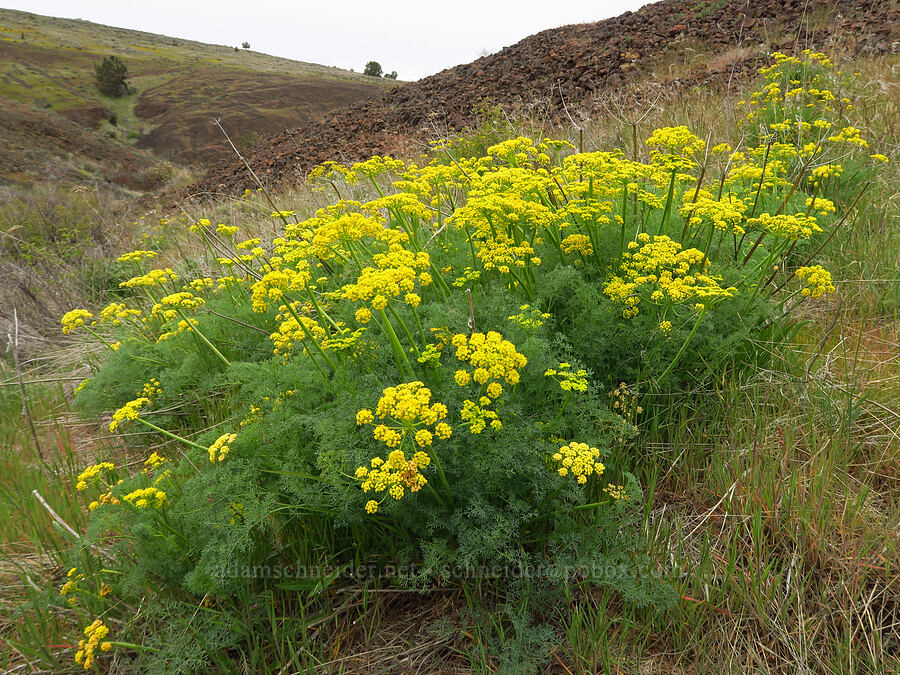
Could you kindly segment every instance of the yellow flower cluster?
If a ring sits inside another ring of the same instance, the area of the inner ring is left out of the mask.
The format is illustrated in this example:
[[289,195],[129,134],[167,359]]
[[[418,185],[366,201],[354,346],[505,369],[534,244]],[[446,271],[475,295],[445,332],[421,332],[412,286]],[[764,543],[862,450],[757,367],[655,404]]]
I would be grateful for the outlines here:
[[362,207],[369,212],[376,212],[383,209],[394,215],[400,215],[409,216],[416,220],[420,220],[427,225],[432,217],[433,211],[419,200],[417,196],[405,192],[401,192],[384,196],[366,203]]
[[150,271],[146,274],[137,276],[119,284],[121,288],[151,287],[164,284],[170,281],[175,281],[180,277],[170,268],[164,269],[155,269]]
[[487,148],[487,156],[505,159],[512,166],[520,166],[532,161],[539,165],[549,165],[551,160],[547,153],[549,146],[546,141],[535,146],[532,139],[520,136],[494,145]]
[[341,353],[346,353],[354,357],[357,353],[357,346],[362,335],[366,332],[366,328],[360,328],[352,331],[348,328],[341,328],[334,333],[322,339],[320,344],[323,350]]
[[165,321],[170,321],[175,319],[181,311],[187,310],[194,311],[206,303],[202,298],[198,297],[189,292],[178,292],[161,297],[159,302],[152,307],[151,315]]
[[436,368],[440,366],[440,357],[443,344],[426,344],[417,358],[418,362],[432,368]]
[[461,288],[466,285],[467,282],[479,280],[481,276],[481,272],[478,270],[474,270],[470,267],[466,267],[461,276],[453,281],[452,285],[457,288]]
[[842,128],[838,134],[828,137],[828,141],[836,143],[847,143],[857,145],[863,148],[868,148],[868,142],[860,137],[860,129],[850,126],[846,127]]
[[545,371],[545,377],[551,377],[558,382],[562,390],[569,392],[573,391],[582,392],[587,391],[588,386],[587,371],[580,369],[576,371],[572,370],[571,363],[561,362],[558,369],[549,369]]
[[[358,426],[374,423],[376,417],[383,421],[373,429],[373,437],[391,448],[399,448],[408,435],[412,435],[415,443],[421,447],[431,446],[435,436],[440,439],[448,439],[452,433],[451,425],[441,421],[446,418],[448,411],[443,403],[431,403],[431,392],[420,380],[384,389],[374,414],[369,409],[363,409],[358,412],[356,418]],[[385,421],[394,421],[390,427]]]
[[311,275],[308,262],[304,259],[294,262],[296,269],[288,268],[277,270],[271,270],[264,274],[252,287],[251,305],[254,312],[260,313],[265,312],[270,302],[282,303],[285,291],[303,291],[311,279]]
[[157,253],[153,251],[143,250],[136,250],[124,254],[117,258],[117,261],[122,262],[137,262],[155,257]]
[[[386,462],[377,456],[371,460],[371,469],[364,466],[358,467],[355,473],[356,479],[361,481],[362,492],[387,492],[393,499],[398,500],[403,498],[406,489],[413,493],[418,492],[428,481],[420,471],[430,464],[431,460],[428,454],[422,451],[417,451],[412,458],[407,460],[403,451],[398,449],[391,452]],[[366,503],[366,511],[371,514],[377,513],[379,502],[371,500]]]
[[539,196],[556,187],[554,181],[531,170],[512,167],[499,167],[494,171],[475,176],[465,205],[457,208],[450,219],[458,229],[464,229],[485,269],[508,274],[531,265],[541,265],[541,259],[536,256],[531,240],[534,232],[542,229],[557,230],[563,216],[544,203]]
[[324,190],[326,187],[325,183],[337,180],[342,180],[348,184],[353,184],[357,182],[357,176],[348,168],[336,162],[329,160],[320,165],[316,166],[307,176],[307,182],[312,186],[314,190]]
[[810,197],[805,200],[805,204],[810,211],[816,210],[820,216],[824,216],[830,213],[835,213],[836,208],[833,202],[827,199],[820,197]]
[[63,333],[67,334],[80,327],[85,325],[85,321],[93,318],[93,314],[83,309],[73,309],[63,315],[61,322],[63,329]]
[[816,167],[811,170],[808,180],[815,187],[819,187],[822,181],[831,177],[839,177],[843,171],[842,165],[836,164],[828,164]]
[[795,272],[796,277],[801,280],[804,286],[801,291],[801,296],[808,297],[817,298],[827,293],[830,294],[835,292],[835,287],[832,282],[831,274],[820,265],[814,265],[816,266],[802,267]]
[[689,224],[697,228],[710,222],[717,231],[730,232],[740,237],[745,233],[741,225],[747,206],[743,201],[727,193],[720,201],[707,191],[690,189],[685,192],[683,196],[684,203],[680,210],[681,214],[688,219]]
[[425,252],[411,252],[398,243],[390,244],[388,253],[374,254],[373,259],[376,267],[366,267],[362,269],[356,282],[343,286],[342,297],[353,302],[368,302],[374,310],[382,310],[386,308],[389,300],[396,299],[402,294],[406,303],[415,307],[420,303],[420,297],[414,292],[416,280],[423,286],[429,285],[432,280],[431,275],[424,271],[430,267],[430,255]]
[[150,378],[150,381],[144,385],[138,395],[140,397],[144,397],[151,399],[161,393],[162,391],[161,385],[158,379],[154,378]]
[[100,322],[107,323],[117,326],[121,324],[122,320],[126,320],[130,318],[136,318],[141,316],[142,312],[137,309],[128,309],[124,303],[112,302],[100,311],[99,318]]
[[795,241],[801,238],[808,239],[815,233],[821,233],[822,229],[818,225],[815,216],[798,213],[792,215],[786,214],[780,214],[772,216],[768,213],[762,213],[758,217],[747,219],[747,225],[759,228],[776,236]]
[[379,175],[387,173],[400,173],[407,167],[403,161],[394,159],[388,156],[378,156],[376,155],[364,161],[353,164],[351,168],[354,174],[365,176],[371,179]]
[[139,411],[151,403],[150,399],[144,396],[141,396],[127,403],[113,413],[111,422],[108,429],[112,432],[116,430],[122,421],[138,419]]
[[624,486],[620,485],[609,484],[602,490],[606,493],[615,501],[628,501],[629,497]]
[[[674,127],[663,127],[656,129],[646,141],[646,144],[652,147],[665,148],[672,154],[691,155],[703,150],[706,146],[705,142],[696,136],[685,126],[678,126]],[[655,159],[661,152],[656,150],[653,154]]]
[[211,277],[201,277],[193,280],[186,286],[184,286],[182,290],[186,291],[189,289],[198,292],[211,289],[214,287],[216,282]]
[[520,378],[518,370],[527,365],[527,358],[517,351],[514,344],[502,338],[501,334],[495,331],[485,333],[474,333],[469,339],[463,334],[457,334],[452,337],[451,344],[457,348],[456,355],[458,360],[469,363],[474,369],[472,376],[476,383],[484,385],[490,381],[503,379],[510,385],[518,384]]
[[576,252],[588,257],[593,254],[593,248],[589,236],[582,234],[572,234],[561,240],[561,248],[565,253],[570,254]]
[[600,453],[599,448],[591,447],[584,443],[572,442],[559,448],[560,450],[552,455],[552,460],[558,464],[557,473],[564,477],[571,473],[579,484],[585,484],[589,476],[594,474],[599,477],[605,470],[605,466],[598,460]]
[[116,505],[120,504],[120,500],[113,495],[111,491],[108,490],[105,494],[100,495],[97,499],[90,502],[88,506],[89,511],[93,511],[101,505],[106,504]]
[[499,431],[502,427],[502,423],[495,412],[487,407],[493,401],[487,396],[481,396],[478,403],[465,398],[460,414],[461,419],[467,424],[471,433],[476,435],[479,434],[490,424],[492,430]]
[[213,463],[223,461],[227,456],[230,450],[230,444],[233,443],[237,436],[235,433],[226,433],[217,438],[209,448],[209,460]]
[[682,245],[666,236],[656,236],[651,239],[646,233],[638,234],[638,241],[629,243],[629,251],[624,254],[621,269],[621,276],[612,276],[602,292],[612,299],[626,305],[622,315],[627,319],[637,315],[641,298],[638,292],[644,288],[651,290],[649,300],[656,304],[669,303],[677,304],[701,300],[732,297],[736,291],[734,287],[724,288],[719,285],[720,279],[703,273],[709,263],[702,251],[693,248],[682,250]]
[[155,487],[148,487],[135,490],[123,496],[122,500],[127,502],[138,508],[161,508],[167,504],[167,496],[165,492],[160,490]]
[[162,342],[185,331],[192,331],[198,323],[197,319],[189,318],[190,319],[178,321],[175,330],[162,333],[157,339],[157,343]]
[[[283,313],[277,318],[282,319],[277,331],[271,334],[270,338],[274,345],[274,353],[288,355],[295,343],[303,343],[309,336],[318,343],[326,336],[326,332],[317,321],[306,316],[298,315],[299,319],[293,315],[287,313],[287,308],[282,306]],[[303,351],[307,352],[305,346]]]
[[167,458],[158,454],[155,450],[148,458],[144,463],[146,470],[159,468],[163,464],[167,461]]
[[90,483],[95,482],[103,471],[111,471],[115,469],[115,465],[110,462],[102,462],[97,464],[89,466],[82,471],[77,478],[76,485],[77,490],[82,491],[86,489]]
[[74,657],[76,663],[83,666],[84,670],[89,670],[93,663],[95,657],[95,653],[98,648],[102,651],[106,652],[110,650],[112,646],[110,642],[103,639],[109,635],[109,629],[99,618],[83,630],[87,639],[83,639],[79,641],[78,648]]
[[70,605],[76,605],[76,599],[73,595],[79,591],[78,582],[84,578],[83,574],[77,573],[77,568],[73,567],[67,572],[67,581],[63,584],[59,590],[59,593],[64,596],[73,596],[65,598]]
[[[306,232],[311,233],[310,240],[318,256],[323,259],[328,259],[340,254],[347,255],[344,249],[338,247],[342,244],[347,246],[366,237],[378,237],[384,228],[382,221],[379,217],[367,216],[358,212],[345,213],[333,210],[320,210],[315,217],[301,223],[297,227],[286,230],[289,236],[303,236]],[[338,205],[342,208],[349,208],[360,206],[356,203],[342,202]]]
[[520,313],[515,315],[508,316],[507,319],[524,328],[533,330],[539,328],[544,322],[544,320],[550,318],[552,314],[546,313],[542,313],[539,309],[535,308],[528,304],[524,304],[520,306]]

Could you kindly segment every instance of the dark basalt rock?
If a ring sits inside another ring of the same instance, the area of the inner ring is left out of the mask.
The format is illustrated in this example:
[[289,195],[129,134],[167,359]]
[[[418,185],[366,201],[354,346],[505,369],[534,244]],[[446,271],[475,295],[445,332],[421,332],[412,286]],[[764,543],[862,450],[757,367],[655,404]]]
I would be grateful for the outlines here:
[[[246,160],[272,184],[299,180],[308,170],[326,160],[355,162],[376,154],[399,154],[410,147],[410,139],[423,140],[476,123],[473,106],[487,98],[509,110],[540,100],[550,121],[563,121],[571,111],[588,106],[594,96],[633,80],[636,72],[649,68],[664,50],[677,50],[681,44],[696,49],[699,45],[712,61],[738,46],[754,48],[751,55],[725,67],[720,64],[689,76],[669,79],[671,85],[711,84],[731,76],[732,70],[749,72],[761,63],[761,46],[778,34],[794,36],[775,43],[784,51],[807,47],[866,53],[889,53],[898,33],[898,8],[892,0],[700,0],[664,0],[620,16],[595,23],[572,25],[540,32],[496,53],[389,90],[377,97],[341,109],[324,120],[284,132],[254,146]],[[205,177],[186,191],[188,195],[235,194],[256,186],[241,161],[236,160],[211,167]]]

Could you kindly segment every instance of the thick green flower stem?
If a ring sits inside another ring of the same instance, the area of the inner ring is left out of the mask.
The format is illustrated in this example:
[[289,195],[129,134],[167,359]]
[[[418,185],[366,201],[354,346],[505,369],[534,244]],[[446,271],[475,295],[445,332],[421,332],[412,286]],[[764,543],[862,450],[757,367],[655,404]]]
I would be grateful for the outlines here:
[[450,486],[439,458],[433,448],[430,449],[429,455],[433,461],[437,470],[441,483],[451,501],[451,506],[453,502],[453,493]]
[[358,254],[354,247],[353,242],[349,240],[345,242],[348,250],[352,259],[361,272],[365,267],[359,259]]
[[396,319],[409,341],[412,348],[416,352],[417,357],[421,355],[421,353],[415,342],[415,339],[406,324],[389,303],[388,305],[388,309],[395,320]]
[[701,269],[703,269],[709,259],[709,252],[711,245],[712,239],[715,229],[715,224],[711,222],[709,226],[709,231],[703,251],[704,253],[704,257],[700,264],[701,264]]
[[369,175],[368,177],[370,181],[379,195],[379,196],[383,198],[385,196],[384,193],[373,176]]
[[425,333],[416,307],[412,307],[413,314],[415,319],[419,334],[423,343],[423,347],[427,345],[427,341]]
[[188,318],[181,310],[180,308],[175,308],[181,318],[185,321],[190,331],[200,338],[214,353],[223,363],[227,367],[231,366],[230,362],[206,337]]
[[677,172],[677,169],[673,169],[670,181],[665,205],[661,220],[659,231],[659,235],[667,235],[673,199],[675,181]]
[[469,230],[468,226],[464,226],[464,230],[466,235],[466,240],[469,248],[472,261],[472,269],[477,271],[478,267],[477,257],[471,234]]
[[170,438],[195,448],[202,450],[207,453],[209,452],[209,448],[172,433],[138,416],[135,419],[149,428]]
[[627,181],[623,187],[622,207],[621,220],[622,220],[621,227],[620,242],[618,259],[621,260],[625,251],[625,238],[626,226],[627,204],[628,186]]
[[322,309],[311,288],[308,285],[306,288],[307,292],[321,322],[326,323],[336,330],[340,330],[338,324]]
[[669,365],[661,375],[657,378],[656,383],[657,385],[661,384],[681,358],[685,352],[689,344],[692,340],[697,331],[706,311],[705,305],[704,307],[699,313],[696,321],[690,333],[682,345],[680,349]]
[[378,310],[382,321],[382,325],[386,332],[391,343],[395,360],[402,375],[409,374],[411,377],[413,373],[411,365],[387,316],[383,309]]
[[116,349],[106,340],[96,332],[86,325],[83,326],[83,327],[112,351],[116,352]]
[[178,530],[170,523],[167,515],[165,509],[159,509],[157,512],[160,517],[160,520],[167,530],[171,532],[174,536],[182,542],[182,550],[188,551],[192,547],[192,543],[182,532]]
[[606,505],[612,502],[609,499],[604,501],[596,502],[588,504],[577,506],[572,508],[570,511],[577,512],[594,509],[598,507]]
[[444,279],[440,272],[432,262],[430,265],[431,274],[433,283],[437,285],[444,300],[448,300],[448,294],[452,294],[452,290]]
[[[757,207],[761,191],[765,181],[765,171],[767,167],[769,155],[771,150],[772,142],[770,141],[767,145],[765,154],[763,160],[762,168],[760,176],[760,180],[751,210],[749,218],[755,217]],[[743,237],[740,242],[743,243]]]
[[551,423],[551,426],[553,426],[560,420],[572,398],[572,392],[568,391],[565,399],[556,416]]
[[510,275],[519,286],[523,288],[529,301],[533,301],[535,297],[529,285],[522,280],[515,272],[511,267],[509,273]]
[[534,517],[525,524],[528,525],[543,518],[544,516],[541,511],[545,505],[552,502],[554,498],[558,495],[565,485],[565,482],[561,480],[559,485],[554,490],[544,497],[542,501],[539,505],[536,510],[540,515]]
[[[309,331],[304,323],[289,302],[285,306],[301,328],[306,336],[307,340],[315,349],[328,365],[333,373],[337,369],[333,362],[327,355]],[[311,359],[315,362],[318,368],[318,364],[315,359]]]
[[140,651],[146,651],[156,653],[163,651],[160,649],[151,647],[144,645],[140,645],[132,643],[123,642],[115,641],[103,641],[105,642],[109,642],[110,645],[114,647],[119,647],[133,649]]
[[425,486],[428,491],[436,500],[442,507],[447,508],[448,505],[438,491],[434,489],[430,482],[426,482]]
[[575,513],[593,509],[612,503],[610,500],[605,500],[568,508],[563,508],[554,510],[547,513],[536,516],[530,520],[525,524],[528,525],[544,518],[559,514],[571,512]]

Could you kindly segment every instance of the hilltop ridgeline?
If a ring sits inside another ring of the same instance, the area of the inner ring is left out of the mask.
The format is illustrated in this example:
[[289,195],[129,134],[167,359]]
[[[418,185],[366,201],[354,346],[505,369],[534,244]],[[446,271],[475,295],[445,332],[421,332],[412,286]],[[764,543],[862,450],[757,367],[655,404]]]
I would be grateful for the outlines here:
[[[474,124],[473,107],[486,98],[508,109],[537,100],[550,120],[559,121],[572,111],[589,106],[594,95],[648,77],[650,69],[665,54],[681,54],[686,47],[710,55],[699,69],[666,80],[675,87],[727,78],[730,73],[753,65],[768,50],[792,51],[795,47],[855,53],[884,53],[890,50],[898,29],[898,11],[892,0],[699,0],[664,0],[617,17],[593,23],[572,25],[540,32],[498,52],[402,86],[337,111],[322,121],[291,129],[255,145],[246,158],[263,181],[273,185],[302,179],[308,170],[326,160],[355,161],[377,154],[403,153],[411,141],[433,138]],[[237,159],[215,166],[187,192],[192,195],[235,194],[255,186],[244,164]]]

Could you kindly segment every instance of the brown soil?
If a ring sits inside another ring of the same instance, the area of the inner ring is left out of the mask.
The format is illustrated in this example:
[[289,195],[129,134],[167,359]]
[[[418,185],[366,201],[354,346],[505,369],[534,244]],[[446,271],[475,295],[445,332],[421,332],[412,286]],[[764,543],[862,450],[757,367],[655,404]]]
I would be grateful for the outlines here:
[[328,112],[378,93],[384,86],[349,80],[313,78],[288,74],[268,73],[263,77],[256,73],[210,68],[205,68],[181,75],[142,94],[135,107],[136,117],[153,122],[155,129],[140,138],[137,147],[150,149],[159,156],[183,164],[198,165],[227,157],[231,152],[221,132],[211,121],[218,118],[231,138],[241,146],[300,124],[306,124],[322,119]]
[[[270,185],[298,180],[312,167],[326,160],[358,161],[374,154],[390,154],[413,138],[435,137],[435,129],[452,132],[474,124],[473,106],[488,98],[508,109],[540,100],[552,120],[563,120],[569,111],[589,107],[594,97],[645,77],[665,54],[682,54],[687,46],[706,54],[705,64],[668,78],[671,85],[680,86],[727,79],[734,69],[738,72],[755,67],[766,50],[792,51],[806,46],[844,53],[885,53],[891,50],[898,32],[898,8],[891,0],[664,0],[608,20],[547,30],[529,37],[500,52],[393,89],[330,115],[327,119],[288,130],[255,146],[247,155],[250,165]],[[216,165],[188,192],[193,195],[234,194],[255,185],[240,160]]]
[[137,190],[155,189],[155,185],[145,177],[145,172],[156,162],[150,155],[104,137],[100,134],[53,112],[38,110],[32,107],[7,100],[0,100],[0,164],[0,183],[17,183],[46,182],[56,180],[70,182],[98,178]]
[[75,107],[60,111],[60,114],[66,118],[82,126],[93,129],[99,129],[103,121],[110,118],[111,111],[103,105],[95,104],[86,104],[84,105]]

